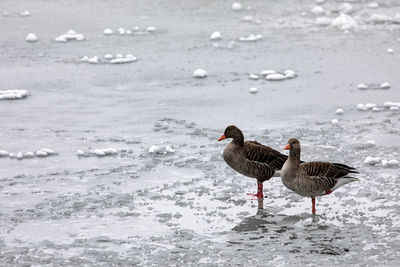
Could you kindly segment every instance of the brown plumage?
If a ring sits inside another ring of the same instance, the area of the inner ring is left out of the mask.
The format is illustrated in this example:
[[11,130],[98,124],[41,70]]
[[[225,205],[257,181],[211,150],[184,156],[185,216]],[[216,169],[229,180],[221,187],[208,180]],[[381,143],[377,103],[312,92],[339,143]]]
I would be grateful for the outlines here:
[[283,149],[290,149],[290,153],[288,158],[282,168],[281,178],[284,185],[298,194],[307,197],[311,197],[313,205],[312,211],[315,215],[315,197],[329,194],[341,186],[348,183],[360,180],[347,175],[353,173],[358,173],[355,169],[346,165],[338,163],[320,162],[313,162],[301,163],[300,159],[301,151],[299,140],[293,138],[288,141],[288,145]]
[[248,141],[244,142],[244,138],[240,129],[233,125],[226,128],[224,134],[217,140],[220,141],[229,138],[234,139],[226,147],[223,153],[223,157],[226,163],[232,168],[243,175],[257,179],[258,183],[258,193],[254,195],[259,198],[263,198],[262,189],[262,183],[267,180],[268,180],[275,174],[275,170],[280,170],[287,158],[287,156],[267,146],[265,146],[255,141]]

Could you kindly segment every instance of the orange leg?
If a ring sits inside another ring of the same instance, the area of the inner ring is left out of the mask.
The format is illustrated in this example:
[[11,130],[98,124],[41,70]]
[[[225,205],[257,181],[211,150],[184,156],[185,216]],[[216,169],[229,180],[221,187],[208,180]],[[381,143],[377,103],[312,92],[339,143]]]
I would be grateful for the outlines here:
[[316,198],[312,197],[312,214],[315,214],[316,212],[315,203],[315,199]]
[[258,186],[257,194],[253,194],[249,193],[246,195],[249,195],[257,197],[259,199],[260,199],[264,198],[263,193],[263,183],[257,182]]

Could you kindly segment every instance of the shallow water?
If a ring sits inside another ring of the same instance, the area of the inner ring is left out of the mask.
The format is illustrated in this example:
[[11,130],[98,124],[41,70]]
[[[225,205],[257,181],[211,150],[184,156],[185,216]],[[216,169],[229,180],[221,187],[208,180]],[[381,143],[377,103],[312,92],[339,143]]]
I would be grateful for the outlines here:
[[[0,12],[18,13],[29,9],[30,17],[0,16],[1,47],[0,74],[2,90],[27,88],[32,94],[24,100],[0,101],[0,149],[15,153],[49,148],[57,152],[55,156],[20,160],[0,157],[0,262],[5,265],[68,265],[73,266],[148,265],[185,265],[225,266],[229,264],[262,266],[327,265],[395,266],[400,258],[399,167],[370,166],[362,163],[367,156],[400,160],[400,112],[385,110],[378,112],[356,110],[357,103],[400,102],[398,23],[373,24],[367,20],[374,13],[393,16],[400,11],[399,4],[380,0],[378,9],[368,9],[365,1],[351,1],[358,27],[347,32],[330,27],[319,27],[314,24],[316,16],[309,12],[316,2],[280,1],[266,5],[264,1],[242,2],[245,7],[251,4],[252,10],[231,11],[231,3],[172,1],[68,1],[64,3],[44,1],[10,1],[0,2]],[[283,186],[278,177],[264,184],[264,208],[245,194],[257,190],[255,181],[240,175],[228,167],[220,156],[226,142],[216,141],[228,124],[235,124],[244,131],[245,137],[281,149],[292,136],[302,141],[303,160],[323,160],[346,163],[359,169],[361,182],[347,185],[330,195],[317,199],[317,217],[310,216],[311,200],[295,195]],[[102,56],[107,53],[130,53],[139,58],[138,62],[122,65],[101,65],[79,64],[82,56]],[[258,73],[265,69],[292,69],[298,73],[298,78],[277,82],[248,80],[248,73]],[[155,26],[157,30],[152,36],[103,36],[104,28]],[[56,43],[51,40],[71,28],[84,35],[88,40],[80,42]],[[107,148],[118,149],[115,155],[100,157],[90,153],[84,157],[77,156],[77,149],[87,152]],[[357,90],[357,83],[378,84],[388,81],[392,87],[387,90]],[[237,42],[238,37],[261,33],[264,39],[251,43]],[[322,6],[334,17],[342,1],[329,1]],[[148,153],[152,145],[173,147],[174,153]],[[190,77],[196,68],[204,68],[209,74],[205,80]],[[217,42],[210,42],[209,35],[218,29],[224,38]],[[23,40],[30,31],[39,37],[38,43],[28,43]],[[242,21],[244,15],[251,15],[261,23]],[[259,88],[258,95],[247,92],[250,87]],[[344,108],[344,116],[335,115],[336,108]],[[396,51],[393,55],[385,52],[390,46]],[[336,117],[338,124],[330,123]]]

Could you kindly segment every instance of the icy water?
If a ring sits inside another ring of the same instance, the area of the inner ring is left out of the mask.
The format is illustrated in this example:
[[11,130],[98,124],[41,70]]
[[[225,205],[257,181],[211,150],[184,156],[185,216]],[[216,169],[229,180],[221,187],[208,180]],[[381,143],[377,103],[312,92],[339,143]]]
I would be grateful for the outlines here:
[[[1,90],[27,89],[32,95],[20,100],[0,100],[0,149],[12,153],[36,151],[45,148],[54,150],[57,155],[18,159],[0,156],[0,262],[2,266],[115,266],[189,266],[294,266],[396,266],[400,258],[400,242],[399,165],[386,163],[391,160],[400,160],[400,110],[382,106],[387,101],[400,102],[400,30],[400,7],[398,1],[376,1],[378,8],[367,1],[350,1],[350,7],[341,1],[327,1],[319,5],[325,12],[317,14],[314,1],[244,1],[242,11],[233,11],[229,1],[25,1],[1,0],[0,5],[0,66]],[[216,141],[230,123],[241,127],[247,140],[255,140],[281,150],[291,136],[301,140],[303,160],[323,160],[346,163],[359,169],[360,182],[347,185],[330,195],[317,199],[317,217],[310,216],[311,201],[294,194],[283,186],[278,177],[264,183],[265,200],[261,204],[245,194],[256,190],[256,182],[233,171],[222,161],[221,152],[227,143]],[[133,54],[139,61],[122,65],[84,64],[79,60],[86,55],[102,57],[106,54]],[[283,81],[249,80],[248,74],[258,74],[265,69],[294,70],[299,77]],[[118,35],[118,27],[132,28],[156,27],[155,33],[143,35]],[[85,35],[85,41],[53,42],[55,38],[71,29]],[[238,38],[260,33],[263,39],[252,42],[239,42]],[[198,68],[206,69],[209,77],[195,80],[191,75]],[[375,103],[379,109],[357,110],[358,103]],[[24,40],[28,33],[35,33],[40,41],[29,43]],[[209,37],[215,31],[221,32],[222,40],[212,42]],[[379,157],[375,166],[363,162],[367,157]],[[112,149],[109,155],[97,156],[97,149]],[[358,90],[360,82],[374,88],[370,90]],[[117,32],[110,36],[102,34],[107,27]],[[390,82],[390,89],[375,89],[385,82]],[[322,27],[317,23],[319,16],[329,23]],[[259,90],[257,94],[248,93],[252,86]],[[148,152],[153,145],[159,146],[155,153]],[[344,109],[344,115],[335,115],[338,108]],[[31,16],[19,16],[27,9]],[[335,22],[342,12],[347,14]]]

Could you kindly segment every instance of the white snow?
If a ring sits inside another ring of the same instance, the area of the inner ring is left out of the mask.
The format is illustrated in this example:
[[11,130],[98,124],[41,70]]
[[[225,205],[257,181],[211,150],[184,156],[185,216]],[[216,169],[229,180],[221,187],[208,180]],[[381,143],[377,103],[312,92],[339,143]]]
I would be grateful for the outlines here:
[[319,26],[326,26],[331,25],[331,24],[333,21],[333,19],[325,17],[320,17],[315,20],[315,24]]
[[363,90],[364,89],[368,89],[368,86],[362,83],[360,83],[359,85],[358,83],[358,87],[357,85],[358,89]]
[[40,150],[36,152],[36,156],[41,157],[46,157],[49,155],[45,152]]
[[354,11],[353,6],[349,3],[346,2],[344,3],[339,6],[339,10],[343,13],[348,14],[353,12]]
[[6,157],[10,154],[8,152],[4,150],[0,150],[0,157]]
[[101,149],[96,149],[92,152],[97,156],[104,156],[107,154]]
[[266,76],[270,74],[273,74],[278,73],[274,70],[263,70],[262,72],[261,70],[261,75]]
[[126,31],[125,28],[120,28],[122,27],[118,28],[117,30],[120,35],[124,35]]
[[161,149],[156,145],[154,145],[150,147],[148,151],[150,153],[158,153]]
[[375,165],[381,162],[381,158],[379,157],[373,157],[369,156],[364,160],[364,164],[371,165]]
[[0,100],[12,100],[26,98],[26,97],[31,94],[26,90],[22,89],[14,90],[8,90],[0,91]]
[[196,78],[203,78],[207,77],[207,72],[203,69],[196,69],[193,74],[193,77]]
[[363,104],[361,103],[357,105],[357,110],[364,111],[368,110],[368,108]]
[[148,26],[146,29],[146,31],[152,33],[156,31],[156,28],[152,26]]
[[256,74],[249,74],[248,78],[252,80],[258,80],[259,78],[260,77]]
[[10,153],[9,156],[9,158],[15,158],[16,156],[14,153]]
[[385,51],[389,54],[393,54],[394,52],[395,51],[391,48],[389,48]]
[[22,12],[21,11],[20,16],[24,17],[29,16],[30,16],[30,12],[27,10],[26,10]]
[[118,64],[129,63],[137,61],[137,58],[133,56],[129,56],[131,57],[117,58],[115,58],[110,60],[110,64]]
[[96,56],[93,57],[88,59],[90,60],[86,61],[91,64],[98,64],[99,60],[98,62],[98,57]]
[[342,108],[338,108],[336,111],[336,114],[339,115],[343,115],[344,114],[344,110]]
[[379,112],[383,110],[382,108],[377,107],[373,107],[372,110],[374,112]]
[[380,87],[382,89],[387,89],[391,87],[391,85],[387,82],[385,82],[381,84]]
[[221,34],[219,33],[221,32],[215,31],[217,32],[213,32],[210,36],[210,39],[213,40],[221,40],[222,38]]
[[379,4],[375,2],[370,2],[372,3],[368,3],[367,7],[368,5],[368,8],[374,9],[379,7]]
[[241,3],[236,2],[232,4],[232,10],[237,11],[243,10],[241,9],[243,8]]
[[26,158],[31,158],[35,157],[35,154],[32,152],[26,152],[24,156]]
[[365,106],[367,109],[372,109],[376,107],[377,107],[377,105],[373,103],[366,103]]
[[249,89],[249,92],[253,94],[257,94],[258,93],[258,89],[254,87],[253,87]]
[[76,152],[78,156],[83,156],[87,154],[82,150],[79,150],[79,148]]
[[240,36],[239,41],[247,42],[250,42],[257,41],[262,39],[262,35],[260,34],[250,34],[249,36],[245,37],[241,37]]
[[400,108],[400,102],[385,102],[384,105],[384,107],[389,108],[393,107],[397,107]]
[[172,147],[168,146],[165,146],[165,151],[168,153],[174,153],[175,151]]
[[392,106],[388,109],[392,111],[396,111],[400,110],[400,107],[394,106]]
[[311,9],[311,13],[319,15],[319,14],[323,14],[325,12],[323,8],[320,6],[315,6]]
[[339,121],[337,119],[333,119],[332,121],[331,119],[331,124],[335,124],[334,125],[338,124]]
[[297,77],[297,76],[296,72],[295,72],[291,70],[287,70],[284,72],[285,78],[290,79]]
[[338,28],[342,30],[348,30],[355,27],[357,24],[357,23],[351,16],[344,14],[342,14],[340,15],[332,21],[331,26],[334,27]]
[[382,166],[387,167],[395,167],[399,166],[399,161],[395,159],[389,160],[383,159],[381,163],[382,163]]
[[38,37],[33,33],[29,33],[26,38],[26,41],[29,42],[34,42],[38,41]]
[[58,42],[65,42],[74,40],[79,41],[81,41],[85,39],[84,35],[82,34],[78,34],[76,31],[72,30],[68,30],[66,34],[63,34],[55,38],[55,41]]
[[16,158],[20,160],[21,159],[23,159],[23,155],[22,152],[18,152],[16,155]]
[[270,74],[266,76],[266,80],[274,81],[278,81],[285,80],[285,76],[284,75],[279,73],[274,73],[276,74]]
[[104,30],[103,33],[105,35],[112,35],[113,34],[113,30],[112,30],[108,28]]
[[110,59],[114,58],[114,56],[110,54],[106,54],[105,56],[104,54],[104,58],[109,60]]

